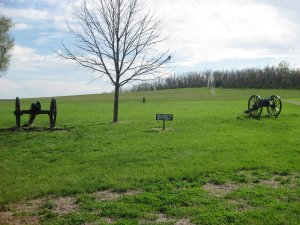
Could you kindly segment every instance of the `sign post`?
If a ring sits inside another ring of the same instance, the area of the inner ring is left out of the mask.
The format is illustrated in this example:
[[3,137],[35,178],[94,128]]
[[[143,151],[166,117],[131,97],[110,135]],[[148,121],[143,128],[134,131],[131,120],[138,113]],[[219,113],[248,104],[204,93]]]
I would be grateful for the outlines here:
[[171,121],[173,121],[173,114],[156,114],[156,120],[162,120],[163,122],[163,130],[165,130],[165,122],[166,120]]

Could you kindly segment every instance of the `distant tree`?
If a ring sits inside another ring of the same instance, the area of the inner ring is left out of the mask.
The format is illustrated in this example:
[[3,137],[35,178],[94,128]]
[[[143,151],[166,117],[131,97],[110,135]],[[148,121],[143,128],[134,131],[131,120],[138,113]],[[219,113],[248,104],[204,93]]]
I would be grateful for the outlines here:
[[14,45],[14,40],[12,36],[10,35],[10,31],[13,26],[12,20],[4,16],[0,16],[0,77],[7,71],[9,64],[10,57],[9,52],[13,47]]
[[113,122],[118,122],[118,111],[120,87],[131,81],[153,79],[156,75],[156,71],[171,59],[166,50],[159,53],[153,50],[162,40],[160,32],[160,26],[161,22],[148,12],[143,15],[143,5],[137,0],[96,0],[96,7],[88,7],[86,0],[81,7],[77,9],[75,13],[79,22],[69,27],[69,31],[75,42],[67,47],[64,42],[62,52],[59,53],[63,58],[75,61],[84,67],[96,72],[98,78],[107,78],[114,87],[114,105]]

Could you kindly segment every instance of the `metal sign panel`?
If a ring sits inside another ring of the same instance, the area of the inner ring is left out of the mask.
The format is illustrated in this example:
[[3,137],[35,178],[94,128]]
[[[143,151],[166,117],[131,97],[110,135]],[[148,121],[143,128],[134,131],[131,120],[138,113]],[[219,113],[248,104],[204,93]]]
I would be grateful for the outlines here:
[[165,120],[172,121],[173,119],[173,114],[156,114],[156,120]]

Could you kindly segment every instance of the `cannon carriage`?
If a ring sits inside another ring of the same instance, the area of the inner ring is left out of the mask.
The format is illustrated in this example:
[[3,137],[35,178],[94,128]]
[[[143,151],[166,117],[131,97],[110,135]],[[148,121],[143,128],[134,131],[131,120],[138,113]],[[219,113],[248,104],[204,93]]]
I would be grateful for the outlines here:
[[244,112],[248,114],[252,117],[259,117],[261,114],[263,110],[263,107],[266,107],[268,112],[269,116],[273,116],[278,117],[281,111],[282,107],[282,103],[280,97],[276,95],[273,95],[267,98],[263,99],[259,96],[257,95],[253,95],[249,98],[248,103],[248,110],[244,111]]
[[40,102],[32,103],[30,109],[28,110],[21,110],[20,101],[19,97],[17,97],[15,103],[15,109],[14,114],[16,117],[16,125],[19,129],[21,125],[21,116],[25,114],[29,114],[30,116],[30,118],[28,122],[29,123],[24,126],[30,126],[33,122],[36,116],[40,114],[44,114],[49,115],[50,127],[50,128],[54,128],[56,123],[57,108],[56,103],[56,101],[53,97],[50,104],[50,110],[43,110],[42,111]]

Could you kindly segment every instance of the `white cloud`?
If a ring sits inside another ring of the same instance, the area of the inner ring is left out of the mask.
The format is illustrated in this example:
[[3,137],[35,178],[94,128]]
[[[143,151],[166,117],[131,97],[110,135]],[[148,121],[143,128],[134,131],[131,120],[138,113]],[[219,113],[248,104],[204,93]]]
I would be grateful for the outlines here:
[[228,0],[224,1],[214,0],[204,0],[200,1],[192,0],[181,1],[167,0],[163,1],[155,0],[151,0],[152,5],[156,8],[157,13],[164,19],[165,26],[163,28],[165,33],[170,37],[166,43],[168,48],[174,50],[176,55],[180,56],[180,59],[184,58],[184,62],[180,62],[179,65],[185,64],[190,66],[209,61],[219,61],[228,59],[239,58],[294,57],[300,54],[294,47],[300,45],[299,36],[299,31],[297,34],[298,23],[280,15],[277,8],[267,4],[261,4],[252,0],[244,1]]
[[[166,0],[147,0],[148,9],[155,9],[157,16],[163,18],[164,25],[162,30],[164,35],[170,38],[158,48],[168,48],[174,55],[176,65],[175,70],[184,68],[186,71],[199,65],[212,62],[223,62],[233,60],[253,60],[266,58],[277,61],[287,60],[293,65],[300,67],[300,16],[299,12],[300,6],[299,0],[282,1],[278,0]],[[59,58],[54,53],[43,55],[38,49],[28,45],[23,47],[27,40],[22,40],[22,46],[16,38],[16,45],[12,53],[11,64],[6,78],[0,80],[1,89],[0,97],[7,96],[15,97],[18,92],[20,96],[64,95],[68,93],[76,94],[91,90],[97,92],[101,92],[103,83],[99,89],[94,83],[85,87],[93,73],[83,70],[78,70],[79,66]],[[79,7],[83,0],[41,0],[14,0],[15,5],[21,4],[25,7],[8,7],[3,3],[0,11],[17,22],[15,29],[19,31],[35,28],[31,31],[36,41],[31,40],[38,48],[45,49],[60,45],[61,40],[66,37],[62,34],[67,31],[66,22],[72,24],[76,19],[73,14],[74,8]],[[71,86],[64,88],[63,84],[74,85],[73,90]],[[48,87],[40,90],[35,85]],[[54,88],[57,93],[45,90]],[[31,92],[26,88],[30,87]]]
[[30,9],[18,9],[3,7],[1,11],[1,13],[4,13],[5,11],[5,15],[14,18],[20,18],[33,20],[38,21],[48,20],[51,14],[45,10],[40,10],[34,9],[28,8]]
[[18,96],[23,98],[30,97],[60,96],[76,95],[85,94],[93,94],[97,93],[110,92],[112,91],[112,87],[97,86],[96,84],[89,83],[82,81],[67,82],[61,81],[53,81],[45,79],[46,80],[34,80],[22,81],[10,80],[7,78],[0,78],[0,99],[12,99]]
[[71,22],[75,20],[73,13],[74,9],[82,0],[71,1],[65,0],[59,1],[43,1],[44,6],[43,8],[37,7],[37,3],[41,3],[41,1],[31,1],[31,3],[27,3],[27,7],[21,8],[11,8],[5,6],[0,9],[0,13],[12,18],[18,21],[27,21],[27,23],[35,24],[35,27],[57,29],[55,30],[66,31],[67,29],[67,22]]
[[45,45],[49,43],[49,42],[54,40],[56,39],[60,40],[58,39],[63,39],[63,35],[65,35],[61,32],[55,32],[49,33],[45,32],[47,33],[41,33],[37,34],[38,36],[38,37],[34,42],[35,44],[39,46],[40,45]]
[[56,66],[57,64],[61,64],[60,62],[55,55],[39,55],[35,49],[18,45],[15,45],[13,49],[11,54],[12,54],[10,69],[14,71],[14,72],[18,72],[31,71],[31,72],[38,71],[42,68],[46,66],[52,65]]
[[54,54],[50,55],[39,55],[35,49],[17,45],[13,48],[11,62],[8,72],[5,77],[0,79],[0,98],[13,98],[17,96],[23,97],[46,96],[58,96],[67,95],[88,94],[105,92],[109,92],[112,90],[112,86],[108,83],[98,80],[92,83],[91,81],[93,74],[92,72],[82,69],[78,70],[79,67],[75,64],[69,61],[63,60]]
[[3,78],[0,78],[0,99],[12,98],[15,96],[12,96],[14,92],[15,94],[17,89],[18,89],[18,85],[13,81],[9,80],[5,77],[1,77]]
[[16,23],[13,29],[16,30],[20,30],[18,31],[22,30],[25,30],[34,28],[34,26],[24,23]]
[[[295,47],[300,45],[299,21],[293,21],[286,11],[291,15],[294,9],[300,8],[299,4],[296,0],[292,0],[286,3],[279,1],[264,0],[260,1],[256,0],[228,0],[224,1],[220,0],[163,0],[145,0],[148,2],[147,6],[155,10],[159,17],[162,17],[165,23],[163,29],[163,33],[169,36],[169,40],[164,45],[181,58],[184,58],[191,65],[207,61],[217,61],[231,58],[276,57],[289,54],[290,58],[300,54]],[[76,19],[73,12],[75,8],[81,6],[82,0],[68,1],[70,0],[45,0],[42,4],[46,7],[45,8],[13,9],[4,9],[9,15],[30,19],[57,30],[63,31],[67,31],[66,22],[72,24]],[[46,36],[42,36],[37,39],[35,43],[38,45],[48,44],[50,38]],[[30,7],[36,7],[42,3],[38,0],[31,0]],[[287,50],[292,48],[292,52]]]
[[[10,65],[8,73],[12,75],[20,73],[29,72],[27,73],[34,72],[31,74],[48,74],[52,71],[62,71],[63,73],[67,70],[71,71],[76,69],[78,65],[73,62],[63,59],[53,52],[52,54],[44,55],[38,53],[37,50],[38,49],[26,47],[19,45],[15,45],[11,53],[12,56],[10,61]],[[85,72],[88,74],[92,74],[93,73]]]

